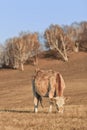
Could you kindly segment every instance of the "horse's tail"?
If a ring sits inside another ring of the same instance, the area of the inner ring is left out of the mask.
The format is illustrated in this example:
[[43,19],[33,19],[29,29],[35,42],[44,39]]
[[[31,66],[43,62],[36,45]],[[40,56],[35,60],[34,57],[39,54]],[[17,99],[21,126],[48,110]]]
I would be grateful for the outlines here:
[[59,73],[57,73],[56,77],[57,83],[58,85],[56,90],[57,92],[57,96],[63,96],[63,92],[65,87],[65,83],[63,78],[61,74]]

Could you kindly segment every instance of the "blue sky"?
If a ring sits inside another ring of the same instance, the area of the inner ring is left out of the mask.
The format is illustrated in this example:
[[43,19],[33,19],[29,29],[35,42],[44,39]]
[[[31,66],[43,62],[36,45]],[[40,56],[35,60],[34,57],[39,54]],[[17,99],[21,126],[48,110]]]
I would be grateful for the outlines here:
[[87,21],[87,0],[0,0],[0,43],[4,43],[6,39],[16,36],[18,36],[21,31],[27,31],[36,32],[34,31],[43,32],[51,24],[55,24],[64,25],[68,24],[69,25],[74,22],[76,21],[79,22],[83,21]]

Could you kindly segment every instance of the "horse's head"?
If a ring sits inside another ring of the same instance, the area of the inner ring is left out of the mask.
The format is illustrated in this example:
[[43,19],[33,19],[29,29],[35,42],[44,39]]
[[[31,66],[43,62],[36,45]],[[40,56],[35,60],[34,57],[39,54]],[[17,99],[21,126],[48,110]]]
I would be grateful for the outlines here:
[[55,102],[57,110],[59,111],[57,112],[63,113],[63,106],[65,103],[65,98],[63,97],[54,97]]

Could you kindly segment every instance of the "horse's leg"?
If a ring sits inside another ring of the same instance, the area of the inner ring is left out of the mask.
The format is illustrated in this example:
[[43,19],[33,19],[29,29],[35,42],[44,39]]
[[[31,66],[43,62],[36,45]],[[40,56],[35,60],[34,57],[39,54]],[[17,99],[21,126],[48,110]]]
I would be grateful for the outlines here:
[[49,110],[50,114],[52,111],[52,106],[53,104],[50,100],[50,105]]
[[55,87],[51,88],[51,89],[49,93],[49,100],[50,98],[49,104],[50,102],[49,112],[52,112],[53,100],[52,101],[55,91]]
[[49,101],[50,107],[49,108],[49,112],[52,112],[53,101],[52,100],[53,96],[51,92],[49,94]]
[[37,113],[38,111],[38,98],[36,97],[34,97],[34,112]]

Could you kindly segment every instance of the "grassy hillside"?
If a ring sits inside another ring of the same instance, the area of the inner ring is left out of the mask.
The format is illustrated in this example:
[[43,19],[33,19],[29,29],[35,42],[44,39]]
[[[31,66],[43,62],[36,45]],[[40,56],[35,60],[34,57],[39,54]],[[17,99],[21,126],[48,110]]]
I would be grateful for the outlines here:
[[67,97],[67,96],[71,97],[70,101],[65,104],[64,113],[62,115],[56,112],[55,106],[54,106],[52,115],[48,113],[49,104],[48,99],[44,98],[44,108],[41,108],[41,106],[39,106],[39,113],[34,115],[33,110],[33,99],[31,83],[33,74],[35,70],[35,66],[29,65],[25,65],[25,69],[23,72],[19,70],[4,69],[0,70],[0,130],[48,130],[52,130],[56,129],[61,130],[87,130],[87,125],[86,127],[87,119],[87,53],[83,52],[79,52],[81,53],[71,53],[69,57],[69,62],[65,62],[59,61],[50,57],[51,58],[45,58],[39,59],[39,67],[43,69],[52,69],[60,72],[63,76],[65,80],[66,86],[65,93],[64,91],[64,96]]

